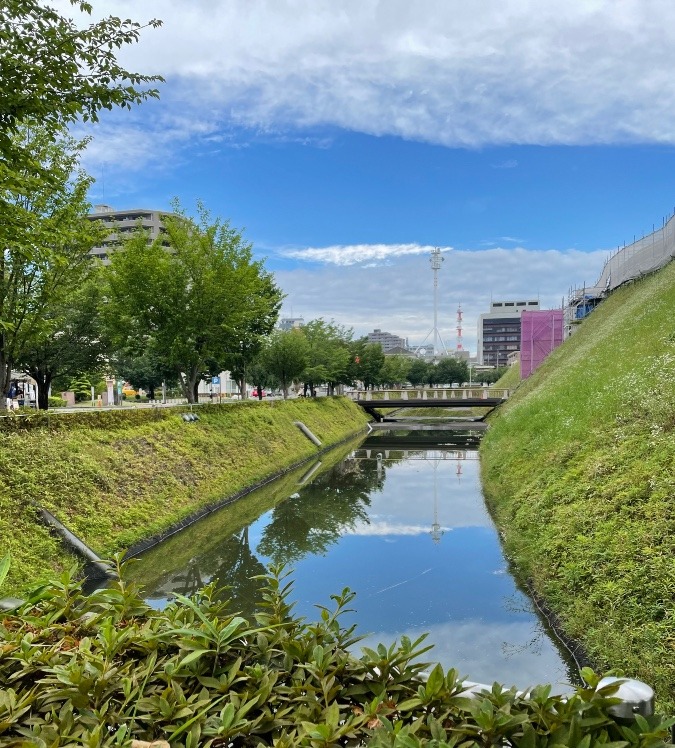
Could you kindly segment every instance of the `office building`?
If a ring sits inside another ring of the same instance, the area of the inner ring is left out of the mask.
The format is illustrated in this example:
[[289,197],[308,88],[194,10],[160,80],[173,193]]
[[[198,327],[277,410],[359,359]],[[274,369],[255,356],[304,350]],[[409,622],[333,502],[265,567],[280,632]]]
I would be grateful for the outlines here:
[[521,314],[523,310],[536,311],[540,308],[539,300],[493,301],[490,306],[490,312],[480,315],[478,322],[478,330],[477,353],[479,365],[496,367],[497,368],[507,366],[509,353],[520,350],[521,332]]

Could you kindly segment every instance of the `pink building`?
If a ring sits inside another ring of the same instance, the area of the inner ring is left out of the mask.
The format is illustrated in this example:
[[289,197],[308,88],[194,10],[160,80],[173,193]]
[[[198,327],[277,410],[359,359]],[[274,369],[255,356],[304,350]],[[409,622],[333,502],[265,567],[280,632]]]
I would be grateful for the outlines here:
[[563,310],[547,310],[543,311],[523,311],[521,317],[521,344],[520,357],[521,379],[527,378],[542,362],[550,352],[560,345],[563,339]]

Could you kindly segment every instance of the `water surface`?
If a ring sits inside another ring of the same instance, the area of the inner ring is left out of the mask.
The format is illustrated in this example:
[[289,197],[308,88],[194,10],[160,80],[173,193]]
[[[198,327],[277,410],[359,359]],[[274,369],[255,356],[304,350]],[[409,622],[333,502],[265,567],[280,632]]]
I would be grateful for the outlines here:
[[293,568],[295,612],[312,619],[317,616],[316,604],[330,605],[329,596],[347,587],[356,592],[355,611],[344,618],[345,625],[356,621],[359,632],[368,636],[362,644],[389,643],[404,634],[414,638],[427,631],[434,648],[425,658],[456,668],[471,680],[486,683],[497,681],[522,688],[542,682],[565,684],[575,680],[570,665],[511,574],[480,491],[478,451],[453,446],[392,449],[391,435],[379,434],[341,454],[335,451],[322,458],[322,463],[304,467],[204,519],[144,555],[132,568],[133,576],[146,585],[148,598],[157,606],[164,606],[174,593],[190,594],[213,579],[229,587],[235,609],[251,614],[259,583],[250,579],[272,563],[287,563]]

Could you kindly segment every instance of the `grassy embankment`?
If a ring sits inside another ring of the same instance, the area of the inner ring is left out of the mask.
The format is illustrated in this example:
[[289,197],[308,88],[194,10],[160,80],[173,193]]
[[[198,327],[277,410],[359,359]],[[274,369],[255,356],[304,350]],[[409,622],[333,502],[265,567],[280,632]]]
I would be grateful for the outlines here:
[[484,489],[496,519],[503,532],[507,554],[559,618],[566,633],[581,642],[597,668],[616,667],[655,686],[662,709],[675,710],[675,320],[675,262],[657,274],[613,293],[501,408],[481,446]]
[[14,418],[0,419],[0,535],[3,539],[2,555],[8,551],[13,555],[10,573],[2,589],[2,595],[20,594],[74,562],[58,541],[37,519],[35,505],[44,506],[104,558],[162,530],[195,512],[319,452],[292,422],[300,419],[328,447],[363,429],[367,419],[359,407],[343,398],[314,399],[199,407],[199,422],[185,423],[176,409],[143,410],[53,415],[38,414],[29,421]]

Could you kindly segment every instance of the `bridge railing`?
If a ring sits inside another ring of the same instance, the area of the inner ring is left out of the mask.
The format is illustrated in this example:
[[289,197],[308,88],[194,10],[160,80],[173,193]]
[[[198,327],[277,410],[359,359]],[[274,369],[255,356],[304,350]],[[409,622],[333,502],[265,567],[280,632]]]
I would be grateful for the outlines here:
[[344,393],[351,399],[357,401],[417,400],[440,399],[486,399],[497,398],[505,400],[509,395],[509,389],[487,387],[482,387],[438,388],[417,388],[366,390],[355,390]]

